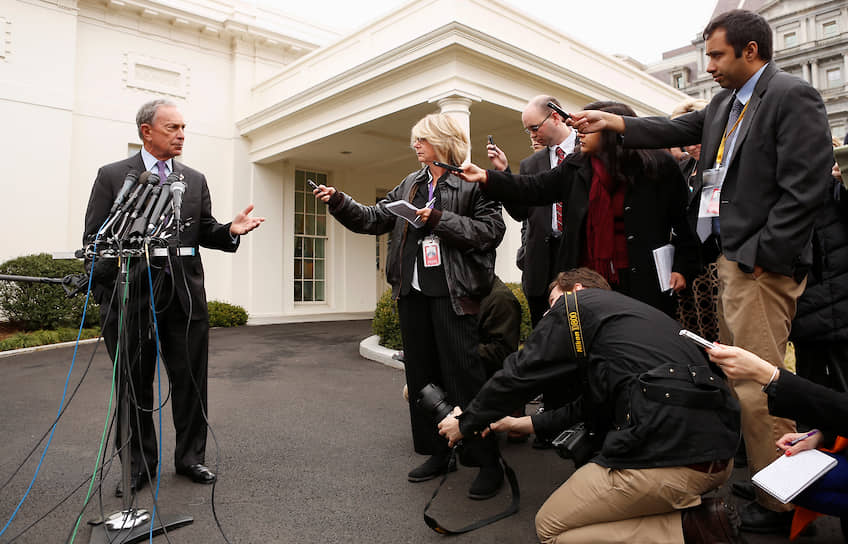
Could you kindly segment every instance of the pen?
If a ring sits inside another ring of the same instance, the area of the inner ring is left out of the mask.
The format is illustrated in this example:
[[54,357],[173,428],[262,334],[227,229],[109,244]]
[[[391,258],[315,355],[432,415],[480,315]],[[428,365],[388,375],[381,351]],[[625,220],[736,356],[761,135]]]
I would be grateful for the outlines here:
[[793,440],[788,443],[789,446],[793,446],[800,442],[809,438],[818,433],[818,429],[814,429],[797,438]]
[[436,198],[434,197],[428,201],[425,205],[424,208],[430,208],[435,204]]

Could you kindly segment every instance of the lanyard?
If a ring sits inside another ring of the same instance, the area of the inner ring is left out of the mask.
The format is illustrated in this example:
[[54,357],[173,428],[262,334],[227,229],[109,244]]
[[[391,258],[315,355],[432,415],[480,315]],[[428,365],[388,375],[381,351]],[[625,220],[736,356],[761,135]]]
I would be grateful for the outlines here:
[[727,137],[732,134],[740,124],[751,101],[748,100],[738,118],[732,127],[726,131],[722,138],[717,154],[716,161],[716,168],[720,167],[722,162]]

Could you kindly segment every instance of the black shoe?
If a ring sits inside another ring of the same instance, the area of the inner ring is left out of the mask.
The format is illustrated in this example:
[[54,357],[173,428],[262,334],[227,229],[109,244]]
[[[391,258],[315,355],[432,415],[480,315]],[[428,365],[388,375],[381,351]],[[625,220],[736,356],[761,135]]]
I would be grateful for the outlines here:
[[709,498],[703,500],[700,506],[686,509],[682,513],[682,521],[685,544],[735,544],[744,542],[739,532],[740,521],[736,510],[719,498]]
[[176,469],[177,474],[185,476],[191,479],[193,482],[203,484],[211,484],[215,482],[217,478],[215,474],[208,469],[209,468],[202,464],[196,464],[186,467]]
[[483,500],[491,498],[497,495],[503,483],[504,473],[499,463],[496,464],[484,466],[479,469],[479,473],[470,486],[468,493],[468,497],[475,500]]
[[428,460],[408,473],[408,480],[411,482],[421,482],[430,480],[438,476],[448,472],[453,472],[457,470],[455,458],[448,454],[435,455],[431,456]]
[[733,494],[743,499],[750,501],[756,500],[756,495],[753,483],[750,481],[736,481],[731,484],[731,490]]
[[782,534],[788,536],[791,526],[794,511],[780,512],[776,512],[768,509],[755,502],[750,502],[739,508],[739,512],[741,523],[741,530],[747,532],[767,534],[772,533]]
[[[156,472],[151,472],[149,479],[146,473],[134,473],[130,475],[130,489],[133,494],[143,489],[148,485],[149,481],[156,477]],[[122,480],[119,480],[115,490],[115,497],[121,498],[123,495],[122,484]]]

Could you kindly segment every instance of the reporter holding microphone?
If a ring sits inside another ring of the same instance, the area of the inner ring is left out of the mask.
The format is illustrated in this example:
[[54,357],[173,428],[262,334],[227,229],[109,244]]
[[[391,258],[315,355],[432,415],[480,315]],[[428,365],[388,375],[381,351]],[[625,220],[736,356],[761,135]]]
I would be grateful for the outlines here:
[[[831,448],[837,435],[848,437],[848,394],[835,391],[800,377],[785,369],[779,369],[751,352],[738,347],[718,344],[707,351],[710,359],[720,367],[728,377],[734,380],[751,380],[762,386],[768,397],[768,409],[772,415],[792,419],[814,426],[822,431],[807,433],[786,433],[775,444],[788,455],[794,455],[801,451],[822,447]],[[817,512],[840,517],[843,535],[848,537],[848,459],[844,450],[838,453],[827,453],[837,460],[837,465],[794,499],[792,503]]]
[[[469,149],[468,136],[458,122],[444,114],[432,114],[423,118],[412,128],[410,144],[420,165],[419,169],[409,174],[376,205],[366,206],[334,188],[321,185],[313,190],[315,197],[328,204],[330,213],[352,232],[377,235],[391,232],[386,268],[387,280],[391,285],[393,298],[397,300],[403,344],[414,450],[430,457],[407,474],[410,482],[423,482],[455,469],[447,441],[439,436],[432,415],[415,402],[421,389],[430,382],[444,390],[451,405],[463,407],[471,400],[486,380],[486,373],[478,352],[479,341],[477,316],[482,298],[490,292],[494,276],[495,250],[506,232],[499,203],[487,198],[476,184],[467,183],[436,162],[456,167],[464,161]],[[466,441],[461,462],[481,468],[468,493],[471,499],[487,499],[497,494],[503,482],[503,472],[498,460],[496,439]],[[417,217],[409,222],[392,213],[386,205],[403,199],[418,209]]]

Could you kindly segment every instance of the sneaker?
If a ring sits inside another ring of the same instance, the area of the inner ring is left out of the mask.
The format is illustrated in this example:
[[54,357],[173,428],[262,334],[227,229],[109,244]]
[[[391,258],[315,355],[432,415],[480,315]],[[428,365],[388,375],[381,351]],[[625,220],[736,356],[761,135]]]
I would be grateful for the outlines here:
[[468,493],[468,497],[475,500],[483,500],[491,498],[497,495],[503,483],[504,473],[499,463],[496,464],[484,466],[479,469],[479,473],[470,486]]
[[421,482],[430,480],[438,476],[448,472],[453,472],[457,470],[455,458],[448,454],[433,455],[425,462],[408,473],[408,480],[411,482]]

